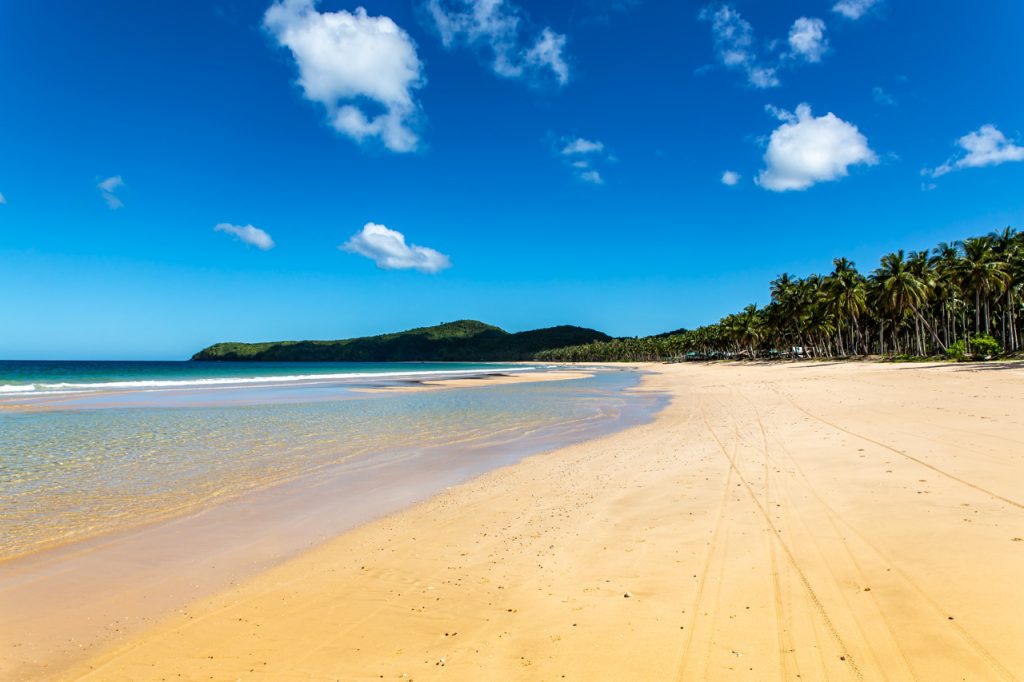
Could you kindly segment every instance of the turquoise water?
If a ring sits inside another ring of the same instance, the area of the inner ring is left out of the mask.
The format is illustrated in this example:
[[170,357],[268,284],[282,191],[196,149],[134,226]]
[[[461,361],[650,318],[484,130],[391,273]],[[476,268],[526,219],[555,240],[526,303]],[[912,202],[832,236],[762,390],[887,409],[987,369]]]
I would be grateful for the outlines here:
[[278,383],[312,380],[417,375],[435,373],[466,373],[484,369],[499,370],[510,366],[492,363],[365,363],[177,362],[65,361],[0,361],[0,397],[41,393],[59,393],[126,389],[165,388],[180,388],[261,383]]
[[[452,447],[471,458],[475,448],[492,446],[515,447],[518,438],[575,438],[613,428],[631,416],[655,409],[651,398],[627,392],[639,379],[633,372],[599,372],[592,378],[486,386],[438,391],[372,392],[353,390],[376,384],[408,383],[435,376],[409,372],[451,372],[494,373],[496,366],[358,365],[359,371],[341,372],[338,365],[301,366],[267,367],[215,367],[196,368],[159,367],[159,380],[135,367],[51,370],[45,381],[35,374],[22,384],[133,384],[115,389],[93,389],[41,403],[26,403],[0,411],[0,559],[187,512],[249,491],[357,460]],[[272,377],[294,377],[269,383],[236,385],[208,380]],[[189,382],[155,386],[154,381]],[[4,381],[14,382],[9,367]]]

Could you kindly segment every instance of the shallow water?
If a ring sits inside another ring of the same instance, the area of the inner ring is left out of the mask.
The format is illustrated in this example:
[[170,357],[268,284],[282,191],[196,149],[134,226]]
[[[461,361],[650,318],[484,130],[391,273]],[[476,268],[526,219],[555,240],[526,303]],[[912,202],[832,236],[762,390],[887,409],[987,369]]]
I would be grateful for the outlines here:
[[[185,513],[279,482],[350,463],[444,449],[470,460],[486,448],[512,443],[511,448],[532,449],[625,426],[624,416],[654,411],[652,400],[626,392],[639,378],[632,372],[598,371],[592,378],[434,391],[360,393],[352,391],[352,379],[317,379],[258,385],[147,389],[93,393],[44,409],[0,412],[0,559]],[[390,373],[379,380],[391,382],[399,380]],[[445,367],[448,372],[474,369]]]

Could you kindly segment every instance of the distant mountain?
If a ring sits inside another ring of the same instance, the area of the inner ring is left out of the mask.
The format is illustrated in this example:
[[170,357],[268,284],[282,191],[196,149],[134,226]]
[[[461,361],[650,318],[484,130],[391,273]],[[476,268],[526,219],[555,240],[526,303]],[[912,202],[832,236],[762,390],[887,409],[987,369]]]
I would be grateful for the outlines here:
[[542,351],[600,341],[611,340],[609,336],[596,330],[567,325],[515,333],[510,333],[498,327],[472,320],[461,320],[448,323],[377,336],[327,341],[288,341],[253,343],[223,342],[207,347],[194,355],[191,360],[224,361],[336,361],[340,362],[445,361],[497,361],[530,360]]

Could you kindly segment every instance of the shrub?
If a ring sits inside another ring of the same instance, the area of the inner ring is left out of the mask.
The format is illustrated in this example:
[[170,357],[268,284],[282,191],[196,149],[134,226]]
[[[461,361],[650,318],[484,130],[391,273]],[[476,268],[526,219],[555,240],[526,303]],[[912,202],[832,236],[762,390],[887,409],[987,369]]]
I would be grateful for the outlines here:
[[962,362],[967,359],[966,349],[964,340],[960,339],[946,348],[946,354],[947,358],[958,362]]
[[972,354],[976,360],[983,360],[997,355],[1002,351],[998,341],[991,336],[986,334],[982,334],[974,337],[971,341]]

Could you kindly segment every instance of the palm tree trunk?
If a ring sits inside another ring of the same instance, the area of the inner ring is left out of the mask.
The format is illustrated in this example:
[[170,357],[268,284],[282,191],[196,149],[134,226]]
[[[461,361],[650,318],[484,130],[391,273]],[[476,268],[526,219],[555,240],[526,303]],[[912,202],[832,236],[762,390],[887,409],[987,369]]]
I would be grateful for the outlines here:
[[975,331],[976,335],[980,333],[980,316],[981,312],[980,297],[980,287],[976,287],[975,294],[976,292],[976,302],[975,306],[976,320]]

